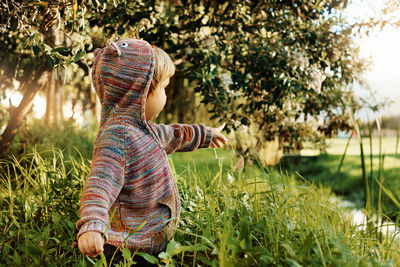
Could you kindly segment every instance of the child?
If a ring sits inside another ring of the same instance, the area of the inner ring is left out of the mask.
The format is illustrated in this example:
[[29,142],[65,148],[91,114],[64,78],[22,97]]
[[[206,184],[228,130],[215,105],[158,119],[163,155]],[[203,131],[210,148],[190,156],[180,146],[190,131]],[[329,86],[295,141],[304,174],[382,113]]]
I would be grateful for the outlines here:
[[174,73],[175,68],[169,56],[162,50],[142,40],[125,39],[111,42],[109,46],[94,51],[95,59],[92,70],[93,83],[102,105],[102,111],[99,131],[94,146],[91,171],[87,180],[80,204],[80,220],[76,223],[78,230],[78,247],[83,254],[94,257],[105,251],[106,257],[111,257],[116,248],[127,247],[133,251],[138,250],[152,254],[160,252],[166,245],[166,235],[169,240],[179,220],[180,210],[180,198],[167,156],[176,151],[192,151],[198,148],[219,147],[228,140],[220,132],[225,125],[215,128],[211,128],[200,125],[186,125],[180,124],[164,125],[151,122],[162,110],[166,101],[165,89]]

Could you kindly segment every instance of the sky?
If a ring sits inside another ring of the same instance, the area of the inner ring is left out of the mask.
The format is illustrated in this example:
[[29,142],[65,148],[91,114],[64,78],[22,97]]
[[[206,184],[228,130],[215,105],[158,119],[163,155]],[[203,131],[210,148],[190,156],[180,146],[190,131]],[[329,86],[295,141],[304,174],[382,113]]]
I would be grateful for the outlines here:
[[[388,107],[383,110],[380,115],[386,116],[395,115],[400,115],[400,70],[399,66],[400,60],[400,29],[396,29],[391,27],[387,27],[382,30],[378,29],[372,32],[367,36],[355,39],[356,43],[360,45],[360,56],[370,58],[372,63],[369,70],[364,76],[372,89],[376,94],[376,99],[379,101],[387,100],[386,103],[393,102]],[[351,22],[365,20],[371,17],[378,18],[382,16],[381,11],[385,4],[385,0],[352,0],[347,8],[343,11],[343,15]],[[358,88],[355,90],[361,92]]]

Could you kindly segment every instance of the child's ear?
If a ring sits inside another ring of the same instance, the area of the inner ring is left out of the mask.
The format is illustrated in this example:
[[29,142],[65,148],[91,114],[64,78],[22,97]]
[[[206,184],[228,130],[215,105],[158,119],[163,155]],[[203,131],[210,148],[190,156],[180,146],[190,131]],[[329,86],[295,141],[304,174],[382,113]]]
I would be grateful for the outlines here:
[[109,42],[109,46],[115,54],[116,56],[120,56],[121,54],[121,52],[118,46],[115,42],[111,41]]

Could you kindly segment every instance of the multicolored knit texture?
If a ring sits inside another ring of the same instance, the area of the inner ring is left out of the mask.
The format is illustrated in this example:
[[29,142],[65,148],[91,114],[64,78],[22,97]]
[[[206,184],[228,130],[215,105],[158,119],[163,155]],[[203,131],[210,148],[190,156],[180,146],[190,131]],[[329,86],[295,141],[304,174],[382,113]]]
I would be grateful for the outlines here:
[[87,231],[96,231],[104,234],[107,243],[116,246],[122,246],[155,254],[165,247],[166,242],[172,235],[179,221],[180,211],[180,201],[177,188],[168,159],[167,154],[179,151],[192,151],[198,148],[209,147],[212,140],[212,130],[202,125],[187,125],[181,124],[165,125],[146,121],[144,116],[145,104],[153,73],[154,63],[154,53],[151,46],[143,40],[123,39],[101,49],[96,49],[92,71],[93,83],[102,104],[101,124],[94,146],[91,170],[87,179],[80,203],[80,219],[76,224],[79,230],[78,237]]

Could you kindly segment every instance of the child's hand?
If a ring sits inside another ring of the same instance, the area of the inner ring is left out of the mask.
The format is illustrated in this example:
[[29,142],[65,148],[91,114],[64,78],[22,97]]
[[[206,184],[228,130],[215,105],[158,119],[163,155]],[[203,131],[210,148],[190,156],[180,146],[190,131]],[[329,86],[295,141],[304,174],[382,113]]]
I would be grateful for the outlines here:
[[84,233],[79,237],[78,242],[78,246],[80,251],[85,255],[95,257],[103,252],[104,240],[102,236],[99,232],[93,231],[89,231],[85,233]]
[[220,133],[225,126],[225,123],[216,128],[211,128],[213,135],[212,144],[211,142],[211,147],[215,148],[216,147],[220,148],[221,146],[220,142],[221,143],[225,145],[228,140],[224,135]]

